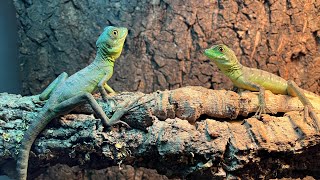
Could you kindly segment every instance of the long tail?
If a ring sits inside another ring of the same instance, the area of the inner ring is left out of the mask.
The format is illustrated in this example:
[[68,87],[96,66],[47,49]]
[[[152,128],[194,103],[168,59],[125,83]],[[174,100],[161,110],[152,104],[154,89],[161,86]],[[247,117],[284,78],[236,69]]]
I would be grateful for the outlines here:
[[18,180],[26,180],[27,176],[28,163],[30,150],[33,143],[38,135],[46,126],[56,115],[45,108],[39,114],[37,118],[32,122],[28,129],[25,133],[21,144],[18,158],[17,163]]

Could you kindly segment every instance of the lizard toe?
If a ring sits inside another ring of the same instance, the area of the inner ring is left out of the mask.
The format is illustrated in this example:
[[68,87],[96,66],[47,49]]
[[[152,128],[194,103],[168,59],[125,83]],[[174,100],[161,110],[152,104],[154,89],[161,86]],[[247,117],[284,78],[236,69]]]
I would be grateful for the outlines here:
[[114,121],[112,125],[121,124],[122,124],[128,128],[131,128],[131,126],[125,122],[121,120],[119,120],[115,122]]

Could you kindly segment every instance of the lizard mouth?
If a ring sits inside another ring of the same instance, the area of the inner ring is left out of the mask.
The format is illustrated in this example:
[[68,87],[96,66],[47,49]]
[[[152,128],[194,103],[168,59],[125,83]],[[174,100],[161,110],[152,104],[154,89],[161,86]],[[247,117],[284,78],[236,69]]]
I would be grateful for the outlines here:
[[128,30],[127,29],[123,30],[126,32],[119,38],[122,39],[126,38],[126,37],[128,34]]
[[204,55],[208,57],[208,58],[212,60],[216,60],[218,58],[214,52],[212,52],[212,49],[207,49],[204,51]]
[[206,49],[204,52],[204,54],[208,57],[210,57],[210,53],[211,55],[210,50],[211,49]]

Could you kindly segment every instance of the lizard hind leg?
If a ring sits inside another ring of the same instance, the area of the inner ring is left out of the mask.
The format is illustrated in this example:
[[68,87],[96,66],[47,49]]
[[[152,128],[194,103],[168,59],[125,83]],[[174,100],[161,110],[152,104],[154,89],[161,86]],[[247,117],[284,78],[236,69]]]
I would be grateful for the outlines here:
[[[70,111],[76,107],[87,102],[88,103],[90,104],[93,110],[98,117],[99,118],[101,119],[103,124],[105,127],[109,127],[114,124],[119,123],[121,123],[129,127],[131,127],[126,123],[124,122],[119,120],[117,121],[111,121],[106,115],[102,108],[97,102],[94,98],[92,94],[85,92],[87,93],[81,93],[77,95],[62,102],[53,108],[53,111],[60,114],[64,114]],[[120,116],[117,118],[119,119],[122,117]],[[116,110],[115,115],[117,112]],[[112,117],[115,116],[114,114]]]
[[52,112],[53,111],[60,114],[65,114],[69,112],[76,107],[85,103],[88,102],[91,106],[96,115],[101,119],[104,125],[105,126],[109,127],[109,119],[101,107],[94,98],[93,95],[87,92],[83,92],[85,93],[79,93],[79,94],[64,101],[52,108]]
[[51,83],[44,91],[40,94],[39,99],[42,101],[49,99],[50,95],[55,88],[57,87],[68,78],[68,74],[64,72],[62,73],[52,82]]
[[287,91],[289,95],[298,97],[300,101],[301,101],[304,106],[304,118],[306,119],[308,115],[310,116],[314,123],[316,130],[319,131],[319,127],[320,127],[319,123],[319,119],[317,115],[314,110],[314,108],[310,101],[309,100],[305,95],[303,92],[297,85],[294,81],[290,80],[287,82],[288,86]]

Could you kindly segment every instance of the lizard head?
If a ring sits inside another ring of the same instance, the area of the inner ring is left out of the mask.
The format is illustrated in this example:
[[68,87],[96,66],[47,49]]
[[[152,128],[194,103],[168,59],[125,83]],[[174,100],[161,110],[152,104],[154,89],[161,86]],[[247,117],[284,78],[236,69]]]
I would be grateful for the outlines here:
[[126,36],[127,36],[128,32],[127,28],[121,27],[107,26],[104,30],[102,34],[101,34],[96,42],[96,45],[101,52],[105,55],[114,58],[112,59],[117,59],[120,55],[122,51]]
[[220,44],[218,45],[214,45],[214,46],[210,48],[205,50],[204,55],[208,57],[209,59],[214,61],[216,65],[220,68],[225,69],[239,63],[236,57],[234,52],[224,44]]

